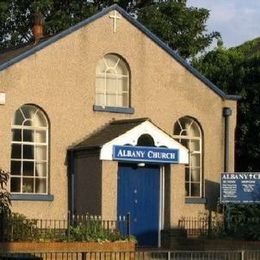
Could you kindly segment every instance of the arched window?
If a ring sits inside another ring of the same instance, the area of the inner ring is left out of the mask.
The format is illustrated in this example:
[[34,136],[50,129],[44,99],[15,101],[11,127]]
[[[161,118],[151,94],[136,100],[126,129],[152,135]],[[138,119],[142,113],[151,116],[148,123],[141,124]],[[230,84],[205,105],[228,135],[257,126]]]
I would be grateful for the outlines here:
[[128,66],[124,60],[120,56],[112,54],[106,54],[98,63],[96,69],[96,98],[95,105],[105,107],[122,107],[127,108],[130,106],[129,101],[129,71]]
[[33,105],[24,105],[16,111],[12,124],[12,133],[11,156],[11,193],[48,194],[48,133],[49,130],[48,121],[43,111],[39,108]]
[[199,125],[193,118],[189,117],[183,117],[176,122],[174,126],[174,138],[180,143],[189,149],[189,165],[186,165],[185,170],[185,188],[187,197],[202,197],[203,194],[202,189],[203,178],[202,167],[202,133],[201,129]]

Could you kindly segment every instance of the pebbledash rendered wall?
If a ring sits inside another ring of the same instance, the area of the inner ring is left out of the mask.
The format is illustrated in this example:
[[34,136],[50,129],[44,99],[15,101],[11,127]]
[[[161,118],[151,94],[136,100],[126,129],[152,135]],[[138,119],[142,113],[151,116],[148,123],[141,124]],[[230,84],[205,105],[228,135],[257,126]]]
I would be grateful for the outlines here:
[[[219,183],[219,173],[223,171],[224,157],[224,128],[223,107],[229,107],[233,110],[230,118],[229,171],[233,171],[234,159],[234,132],[236,124],[236,101],[225,99],[212,90],[200,79],[194,75],[155,42],[122,16],[117,22],[117,30],[113,33],[113,21],[109,17],[112,10],[88,24],[52,43],[33,54],[0,71],[0,92],[6,93],[6,105],[0,105],[0,165],[3,169],[10,170],[11,122],[16,110],[24,104],[36,104],[46,112],[50,125],[50,194],[54,196],[54,201],[12,201],[12,210],[35,218],[62,218],[67,214],[68,206],[68,190],[66,154],[68,148],[84,139],[96,130],[113,119],[128,119],[144,117],[150,118],[153,123],[168,133],[172,135],[174,123],[180,118],[186,116],[194,117],[199,123],[203,132],[203,165],[204,179],[213,183]],[[92,111],[95,100],[95,74],[98,61],[107,53],[114,53],[123,57],[129,65],[131,76],[131,107],[135,108],[133,114],[98,112]],[[195,216],[206,209],[205,204],[191,204],[185,203],[184,180],[184,165],[172,165],[168,186],[170,194],[168,198],[171,202],[171,208],[166,210],[169,225],[176,223],[181,216]],[[116,217],[116,180],[117,162],[102,161],[101,211],[105,218]]]

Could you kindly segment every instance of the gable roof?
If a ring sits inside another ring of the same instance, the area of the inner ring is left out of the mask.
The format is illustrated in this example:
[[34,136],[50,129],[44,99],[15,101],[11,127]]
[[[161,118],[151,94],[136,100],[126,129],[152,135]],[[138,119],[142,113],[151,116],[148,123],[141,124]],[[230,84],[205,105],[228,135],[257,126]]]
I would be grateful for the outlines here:
[[220,89],[194,68],[181,57],[166,44],[150,31],[120,7],[116,4],[104,9],[100,12],[79,23],[36,45],[30,45],[19,50],[7,52],[0,54],[0,72],[6,69],[16,63],[30,56],[44,48],[59,40],[77,30],[78,30],[87,25],[102,17],[112,11],[115,10],[121,14],[124,18],[143,33],[171,56],[202,82],[223,99],[237,100],[241,97],[234,95],[227,95]]

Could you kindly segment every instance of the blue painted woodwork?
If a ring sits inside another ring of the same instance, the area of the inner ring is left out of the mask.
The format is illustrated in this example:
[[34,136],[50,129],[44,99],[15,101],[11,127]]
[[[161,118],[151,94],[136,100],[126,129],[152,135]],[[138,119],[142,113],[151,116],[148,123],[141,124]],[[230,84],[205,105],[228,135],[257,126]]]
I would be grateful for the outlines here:
[[101,106],[93,105],[93,110],[95,111],[106,112],[117,113],[134,114],[134,108],[130,107],[118,107],[104,106],[106,107]]
[[54,196],[50,194],[45,194],[47,195],[43,194],[11,194],[11,200],[16,200],[33,201],[52,201],[54,200]]
[[113,145],[113,159],[115,160],[138,162],[138,161],[152,163],[152,162],[157,163],[166,163],[170,164],[173,163],[178,163],[179,159],[179,150],[177,149],[173,149],[156,147],[136,146],[129,146],[125,145],[121,146],[117,145]]
[[139,246],[158,246],[159,216],[159,205],[160,183],[160,168],[156,165],[150,165],[143,167],[139,167],[135,164],[119,164],[118,177],[118,214],[122,216],[130,212],[131,222],[131,234],[137,238]]
[[223,203],[227,203],[248,204],[260,204],[260,172],[244,172],[230,173],[226,172],[221,174],[220,193],[220,201]]

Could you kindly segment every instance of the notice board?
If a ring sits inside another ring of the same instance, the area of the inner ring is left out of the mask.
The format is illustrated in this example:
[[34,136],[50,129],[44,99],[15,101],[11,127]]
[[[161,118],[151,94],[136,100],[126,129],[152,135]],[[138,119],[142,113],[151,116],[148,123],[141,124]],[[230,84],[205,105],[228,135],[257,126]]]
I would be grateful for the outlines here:
[[237,172],[233,173],[221,173],[220,194],[220,199],[221,203],[242,203],[240,204],[249,203],[260,203],[260,172]]

